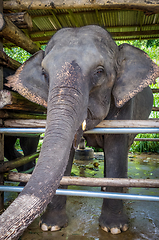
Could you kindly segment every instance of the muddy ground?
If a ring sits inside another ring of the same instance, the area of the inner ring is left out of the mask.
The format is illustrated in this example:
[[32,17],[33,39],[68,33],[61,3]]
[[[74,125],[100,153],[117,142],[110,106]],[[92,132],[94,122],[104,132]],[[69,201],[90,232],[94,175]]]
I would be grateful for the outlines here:
[[[34,221],[27,229],[21,237],[20,240],[48,240],[52,239],[65,240],[105,240],[109,239],[110,240],[120,239],[125,240],[133,240],[150,239],[155,240],[159,239],[159,202],[133,201],[126,200],[124,206],[129,218],[129,230],[119,235],[112,235],[101,230],[98,225],[98,218],[100,215],[102,200],[103,199],[78,197],[68,197],[67,206],[67,212],[69,219],[69,224],[66,228],[56,232],[42,232],[38,226],[39,218]],[[149,178],[156,179],[159,175],[159,154],[129,154],[128,175],[131,178]],[[93,161],[74,162],[72,170],[72,175],[76,176],[95,177],[103,177],[103,153],[97,153]],[[155,195],[159,195],[159,189],[153,189],[131,188],[127,191],[132,194]],[[18,194],[12,193],[5,193],[5,204],[12,199]],[[80,189],[96,191],[100,191],[100,188],[84,187],[72,187],[69,189]]]

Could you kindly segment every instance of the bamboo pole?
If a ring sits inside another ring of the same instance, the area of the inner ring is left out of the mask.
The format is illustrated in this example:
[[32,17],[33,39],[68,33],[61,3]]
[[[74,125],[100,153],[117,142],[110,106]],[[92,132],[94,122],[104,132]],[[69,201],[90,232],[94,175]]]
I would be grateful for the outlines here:
[[[60,184],[61,185],[72,185],[81,186],[100,187],[112,186],[117,187],[135,187],[154,188],[159,188],[159,180],[155,179],[138,179],[118,178],[94,178],[76,177],[64,176],[61,181]],[[4,175],[6,180],[8,180],[18,182],[28,182],[31,176],[31,174],[18,173],[14,172],[11,172]]]
[[23,157],[18,158],[15,160],[5,162],[0,165],[0,173],[3,173],[11,170],[18,167],[23,165],[39,157],[39,152],[36,152],[36,153]]

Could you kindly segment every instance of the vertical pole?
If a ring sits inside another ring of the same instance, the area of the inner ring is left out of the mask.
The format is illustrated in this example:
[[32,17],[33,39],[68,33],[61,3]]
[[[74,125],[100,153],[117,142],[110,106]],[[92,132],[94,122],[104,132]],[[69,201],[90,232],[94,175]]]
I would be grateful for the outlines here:
[[[3,162],[4,160],[4,134],[0,134],[0,162]],[[4,192],[0,192],[0,210],[1,212],[4,208]],[[0,66],[0,90],[4,89],[3,88],[3,68],[4,67]],[[0,185],[3,185],[4,183],[3,174],[0,174]],[[0,0],[0,12],[3,13],[3,0]],[[3,38],[0,38],[0,50],[3,50]],[[0,119],[0,125],[2,125],[2,119]]]

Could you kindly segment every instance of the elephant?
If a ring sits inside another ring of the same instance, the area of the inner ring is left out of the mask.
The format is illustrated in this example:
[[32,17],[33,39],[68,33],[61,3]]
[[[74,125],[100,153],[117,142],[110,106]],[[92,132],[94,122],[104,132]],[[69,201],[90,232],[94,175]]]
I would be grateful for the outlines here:
[[[15,147],[16,140],[19,138],[20,142],[21,149],[23,150],[24,156],[27,156],[36,152],[39,141],[40,135],[33,137],[21,136],[17,136],[5,135],[4,138],[4,157],[8,159],[9,161],[14,160],[23,156]],[[32,161],[21,166],[16,168],[18,172],[22,172],[26,171],[35,167],[35,160]],[[20,184],[23,185],[25,184]]]
[[[17,239],[31,222],[41,213],[46,209],[46,211],[41,219],[41,228],[45,231],[49,230],[54,231],[59,229],[67,225],[67,219],[65,207],[66,197],[55,196],[55,191],[59,187],[61,178],[65,175],[69,175],[73,158],[74,152],[83,134],[82,123],[86,121],[86,130],[92,129],[104,119],[147,119],[151,110],[153,101],[152,93],[149,87],[159,75],[159,67],[150,59],[146,53],[133,46],[126,44],[117,45],[106,30],[99,26],[95,25],[89,25],[79,28],[67,28],[61,29],[55,33],[47,45],[45,52],[41,50],[29,58],[17,71],[13,76],[8,77],[8,86],[19,92],[22,96],[47,108],[47,115],[45,136],[37,164],[29,181],[23,190],[15,200],[1,216],[0,221],[0,229],[1,239]],[[127,160],[128,150],[135,136],[127,134],[102,135],[86,136],[88,145],[99,146],[103,148],[105,156],[105,160],[104,177],[119,178],[127,178]],[[115,234],[128,230],[128,219],[123,209],[123,202],[119,200],[104,199],[100,217],[99,218],[99,224],[103,230]],[[107,191],[122,192],[122,188],[113,187],[107,187]]]
[[[23,156],[20,152],[16,150],[15,145],[17,139],[19,138],[20,142],[21,149],[23,150],[24,156],[26,156],[32,154],[36,152],[40,136],[41,135],[39,135],[32,137],[24,136],[20,136],[4,135],[4,157],[8,159],[10,161]],[[17,171],[19,172],[23,172],[32,168],[35,167],[35,160],[32,161],[19,167],[17,167]],[[14,74],[15,72],[16,71],[8,67],[3,67],[3,80],[4,84],[7,83],[6,78],[9,76]],[[10,90],[10,88],[9,88],[4,85],[4,89]],[[21,183],[20,185],[25,185]]]

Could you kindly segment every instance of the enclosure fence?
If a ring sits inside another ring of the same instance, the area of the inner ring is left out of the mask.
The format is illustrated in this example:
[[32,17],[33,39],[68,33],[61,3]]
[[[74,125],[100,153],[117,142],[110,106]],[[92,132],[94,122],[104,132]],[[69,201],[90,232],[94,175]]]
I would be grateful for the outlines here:
[[[91,130],[84,132],[84,136],[86,134],[127,134],[150,133],[159,133],[159,121],[155,119],[155,120],[149,119],[151,120],[113,120],[109,121],[107,120],[103,121],[95,128]],[[103,186],[108,187],[106,186],[127,187],[140,187],[159,188],[159,180],[153,179],[137,179],[109,178],[93,178],[93,182],[91,178],[71,177],[63,177],[63,178],[60,184],[63,185],[73,185],[101,187]],[[143,200],[148,201],[159,201],[159,196],[152,196],[129,194],[123,193],[96,191],[98,192],[64,189],[59,189],[55,192],[58,195],[77,196],[86,197],[93,197],[115,199]],[[45,122],[43,121],[41,128],[35,128],[31,127],[25,128],[18,128],[16,127],[12,128],[10,127],[0,128],[0,133],[12,135],[29,135],[40,134],[45,133]],[[24,187],[6,186],[0,185],[0,191],[6,191],[21,192]],[[18,176],[14,176],[13,177],[14,173],[8,173],[8,179],[14,181],[21,181],[23,174],[18,172]],[[25,174],[25,183],[29,180],[31,174]],[[25,121],[29,124],[27,126],[31,125],[28,120]]]

